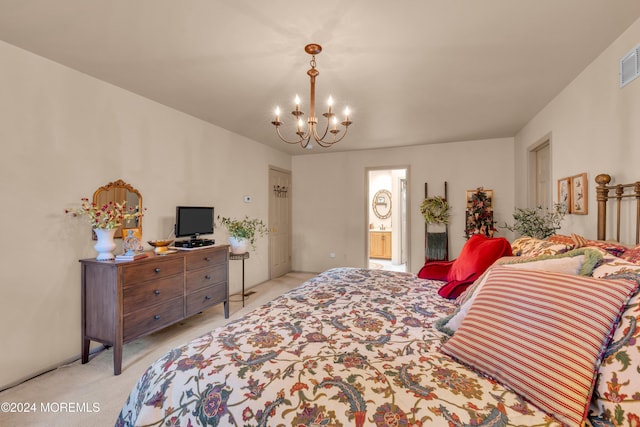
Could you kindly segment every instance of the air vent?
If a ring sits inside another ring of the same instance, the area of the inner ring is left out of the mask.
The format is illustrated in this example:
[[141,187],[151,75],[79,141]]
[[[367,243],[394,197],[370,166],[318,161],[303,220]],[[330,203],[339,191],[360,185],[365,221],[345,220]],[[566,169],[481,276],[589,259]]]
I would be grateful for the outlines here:
[[620,60],[620,87],[623,87],[632,81],[640,75],[640,45],[637,46],[627,54]]

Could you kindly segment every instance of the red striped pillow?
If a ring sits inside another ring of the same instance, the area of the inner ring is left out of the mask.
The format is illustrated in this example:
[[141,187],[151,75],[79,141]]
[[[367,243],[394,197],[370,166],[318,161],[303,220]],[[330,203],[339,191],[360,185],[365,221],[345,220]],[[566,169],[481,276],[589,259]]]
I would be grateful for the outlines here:
[[575,249],[587,246],[588,244],[588,240],[582,236],[574,233],[571,234],[571,239],[573,240],[574,246]]
[[488,274],[487,281],[479,291],[475,301],[456,333],[440,350],[445,353],[511,388],[527,400],[565,424],[579,426],[585,419],[594,385],[595,373],[626,302],[637,289],[638,284],[625,280],[603,280],[571,275],[494,267]]

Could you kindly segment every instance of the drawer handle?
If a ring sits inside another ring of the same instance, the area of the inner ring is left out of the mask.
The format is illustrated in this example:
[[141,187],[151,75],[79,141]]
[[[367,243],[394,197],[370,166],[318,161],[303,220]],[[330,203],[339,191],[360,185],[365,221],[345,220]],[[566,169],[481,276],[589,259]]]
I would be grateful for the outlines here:
[[211,276],[207,274],[206,276],[205,274],[205,279],[210,280],[211,278]]
[[211,296],[207,295],[205,296],[205,300],[210,300],[213,298]]
[[160,320],[160,315],[154,315],[154,320]]
[[156,295],[160,295],[161,291],[160,293],[160,290],[155,290],[154,293]]
[[155,268],[154,271],[156,273],[160,273],[161,269],[159,268]]
[[212,260],[208,257],[205,257],[204,260],[208,262]]

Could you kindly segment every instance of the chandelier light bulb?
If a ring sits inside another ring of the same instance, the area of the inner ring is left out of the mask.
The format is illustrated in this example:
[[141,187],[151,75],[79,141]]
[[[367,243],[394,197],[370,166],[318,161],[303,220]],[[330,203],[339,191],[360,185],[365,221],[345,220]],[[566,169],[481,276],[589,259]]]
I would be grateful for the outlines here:
[[299,105],[301,101],[298,95],[296,95],[295,98],[294,102],[296,106],[300,106]]
[[331,107],[332,107],[333,103],[333,100],[331,96],[329,96],[328,101],[328,106]]

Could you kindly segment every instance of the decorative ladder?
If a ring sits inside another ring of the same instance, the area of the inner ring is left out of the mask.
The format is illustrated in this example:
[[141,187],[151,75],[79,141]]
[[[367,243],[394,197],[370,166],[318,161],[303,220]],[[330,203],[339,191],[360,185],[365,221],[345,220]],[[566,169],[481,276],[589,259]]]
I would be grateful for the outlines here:
[[[444,231],[432,232],[429,231],[429,224],[425,223],[425,261],[448,261],[448,244],[449,224],[444,224]],[[444,195],[443,199],[447,201],[448,194],[447,187],[447,183],[445,180],[444,185]],[[428,198],[428,185],[425,181],[424,190],[425,198]],[[441,229],[441,225],[436,226]]]

